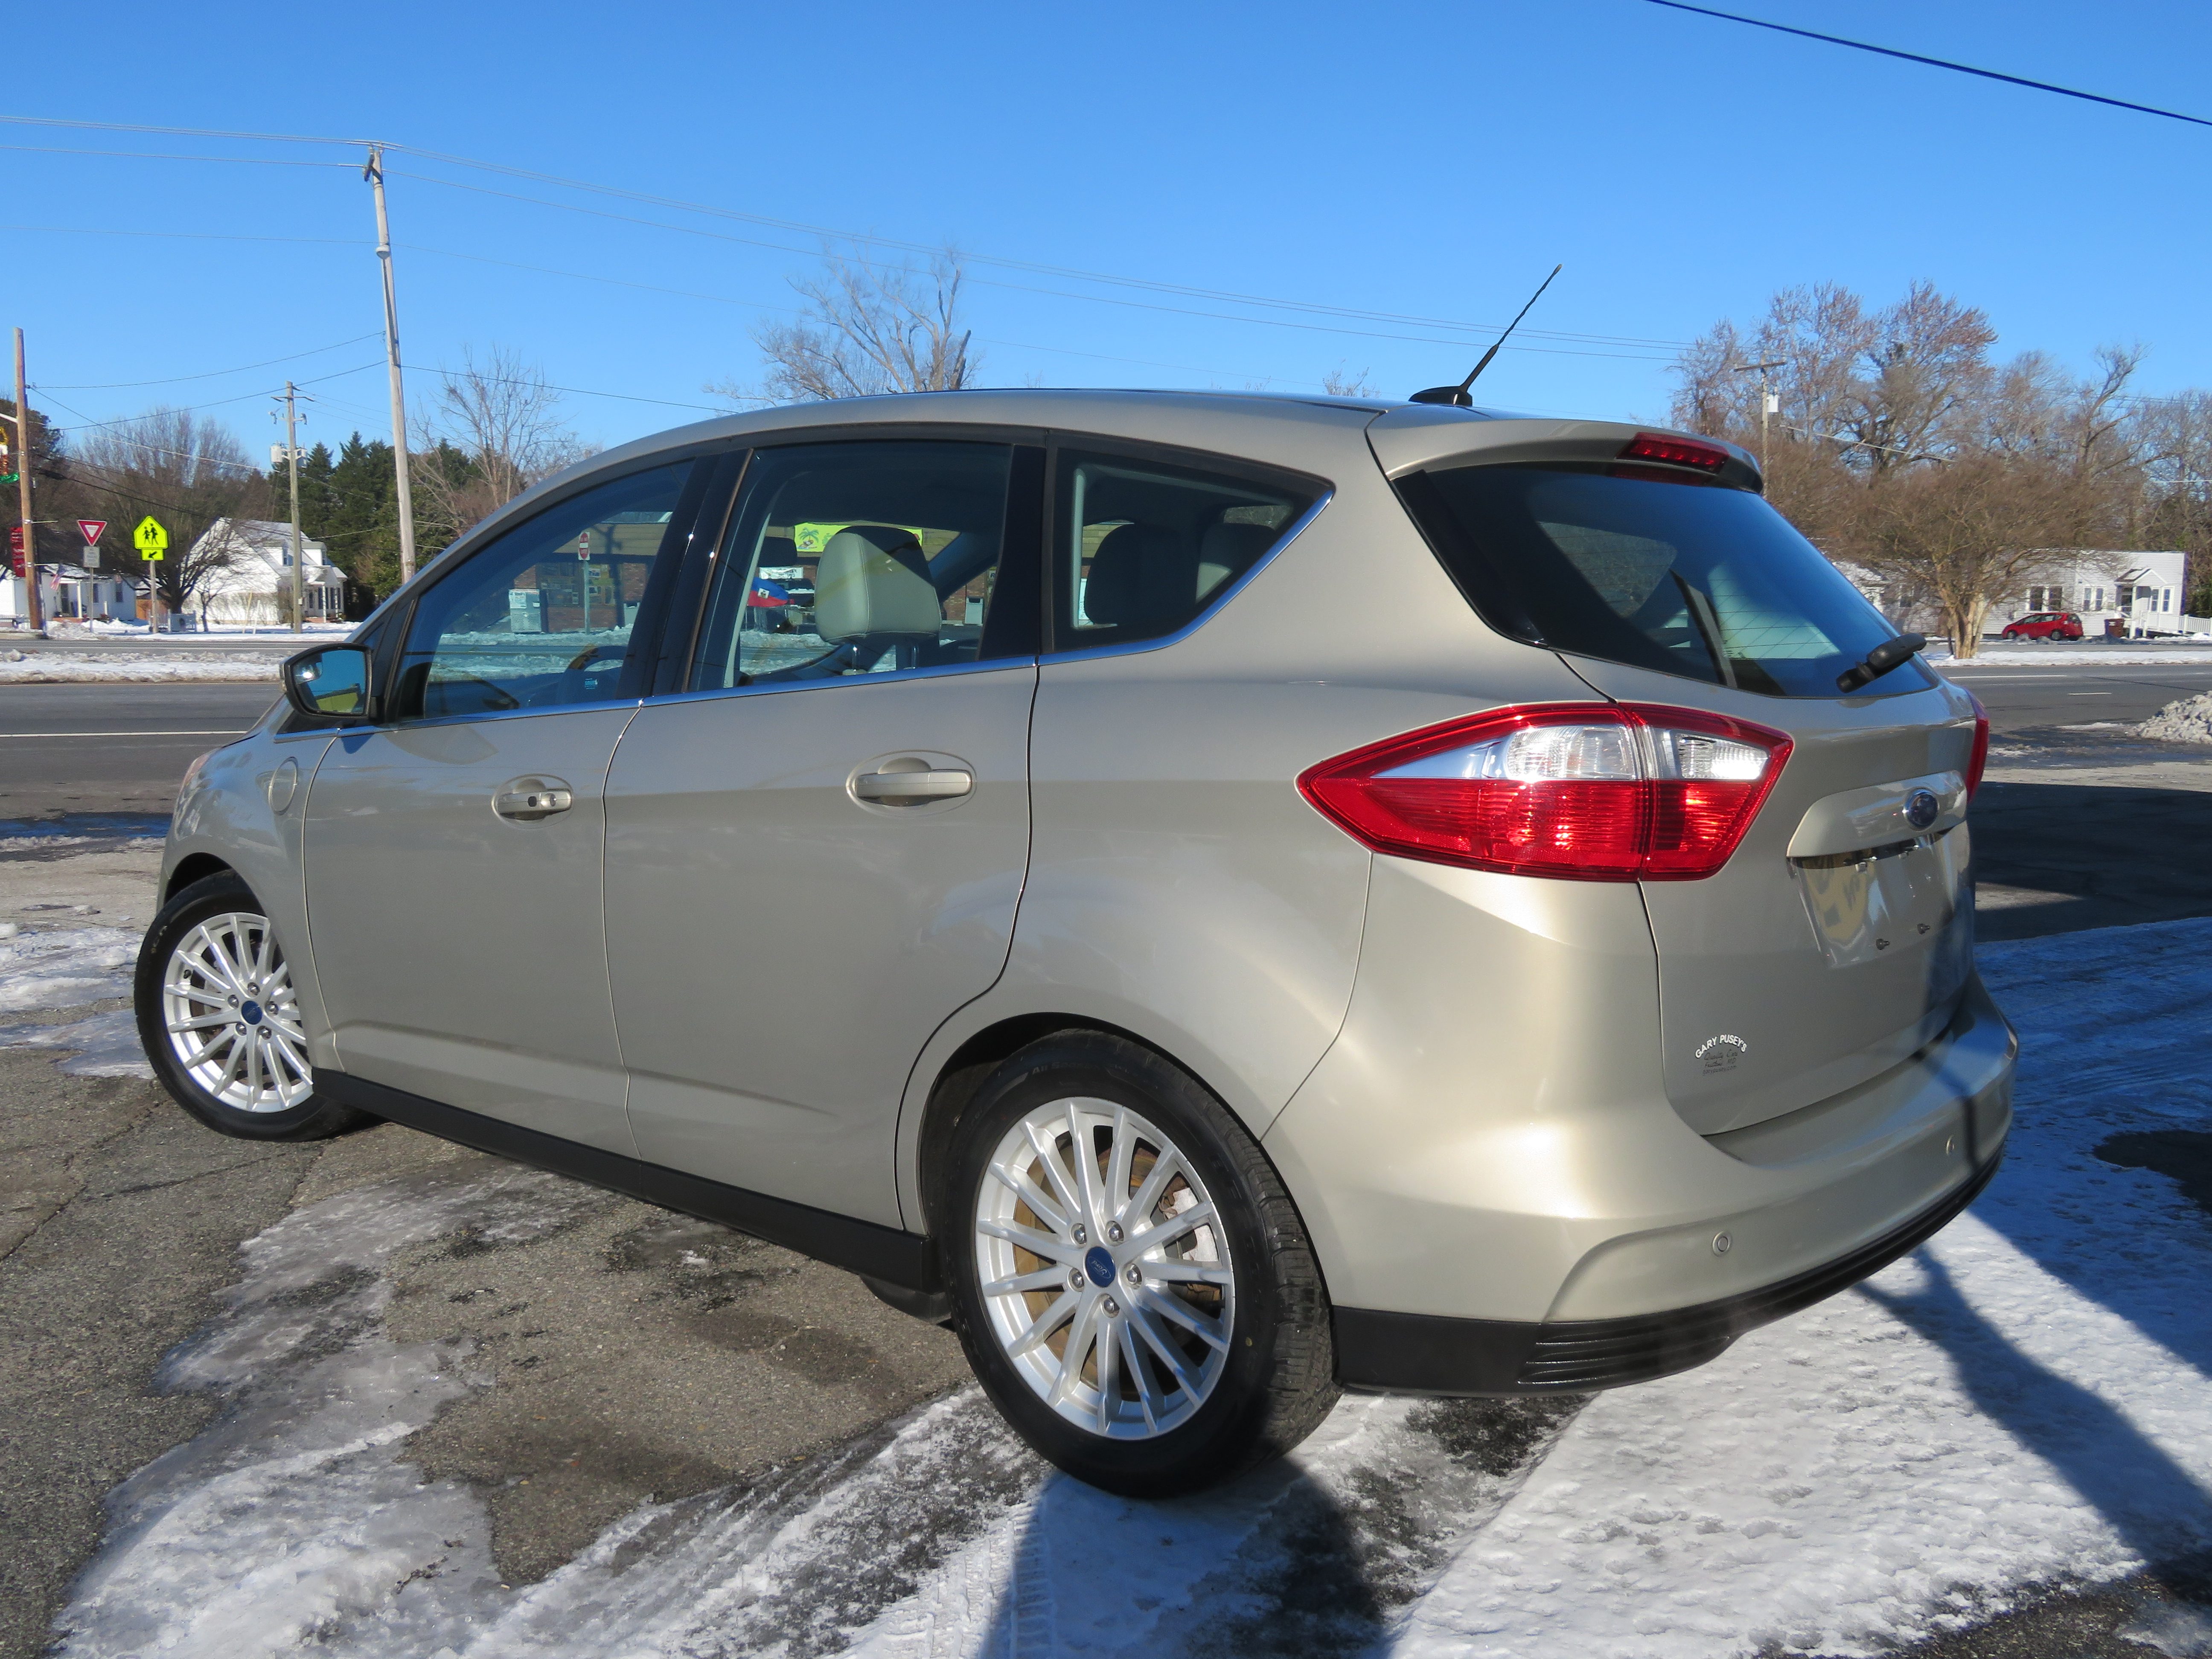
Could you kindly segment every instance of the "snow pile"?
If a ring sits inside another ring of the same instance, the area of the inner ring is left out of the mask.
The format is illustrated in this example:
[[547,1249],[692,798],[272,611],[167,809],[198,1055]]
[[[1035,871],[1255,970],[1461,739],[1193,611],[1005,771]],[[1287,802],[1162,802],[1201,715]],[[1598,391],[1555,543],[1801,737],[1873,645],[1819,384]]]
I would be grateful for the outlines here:
[[53,651],[0,653],[0,685],[20,684],[56,684],[156,683],[174,681],[235,682],[274,681],[281,659],[274,653],[252,654],[199,651],[191,654],[103,649],[82,653]]
[[2212,693],[2202,693],[2168,703],[2158,714],[2134,726],[2136,736],[2167,741],[2203,744],[2212,744]]

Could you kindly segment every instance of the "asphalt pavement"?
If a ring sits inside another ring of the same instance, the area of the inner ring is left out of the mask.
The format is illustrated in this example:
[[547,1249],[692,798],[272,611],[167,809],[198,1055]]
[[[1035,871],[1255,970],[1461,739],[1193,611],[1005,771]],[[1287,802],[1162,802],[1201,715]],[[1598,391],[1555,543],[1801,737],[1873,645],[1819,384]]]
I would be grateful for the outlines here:
[[17,684],[0,687],[0,820],[39,817],[61,812],[167,812],[185,769],[194,757],[248,731],[275,699],[275,689],[268,684],[177,683],[145,684]]

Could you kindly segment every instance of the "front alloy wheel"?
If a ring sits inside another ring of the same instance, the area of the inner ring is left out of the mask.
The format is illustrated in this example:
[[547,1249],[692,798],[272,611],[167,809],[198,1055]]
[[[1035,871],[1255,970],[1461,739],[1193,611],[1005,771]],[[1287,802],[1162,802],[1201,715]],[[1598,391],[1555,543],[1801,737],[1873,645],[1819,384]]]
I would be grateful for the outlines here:
[[180,1068],[220,1104],[249,1113],[280,1112],[298,1106],[313,1091],[290,975],[265,915],[231,910],[214,915],[194,925],[171,949],[162,971],[162,1008],[167,1039]]
[[190,884],[164,904],[142,945],[133,989],[140,1040],[156,1075],[176,1101],[208,1127],[232,1137],[263,1140],[307,1140],[334,1135],[366,1121],[363,1114],[318,1096],[290,969],[273,922],[250,888],[234,874],[223,872]]

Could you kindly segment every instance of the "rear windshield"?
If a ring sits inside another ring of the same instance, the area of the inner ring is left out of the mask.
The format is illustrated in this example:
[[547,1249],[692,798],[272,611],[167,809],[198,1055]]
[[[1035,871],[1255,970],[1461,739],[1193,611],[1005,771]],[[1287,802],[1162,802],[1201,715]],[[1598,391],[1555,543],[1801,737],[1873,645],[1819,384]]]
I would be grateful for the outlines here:
[[[1838,571],[1759,496],[1737,489],[1630,478],[1593,470],[1500,465],[1439,468],[1399,481],[1401,495],[1468,599],[1500,631],[1557,649],[1771,696],[1837,697],[1837,678],[1896,632]],[[1916,658],[1874,683],[1861,696],[1918,689],[1931,681]]]

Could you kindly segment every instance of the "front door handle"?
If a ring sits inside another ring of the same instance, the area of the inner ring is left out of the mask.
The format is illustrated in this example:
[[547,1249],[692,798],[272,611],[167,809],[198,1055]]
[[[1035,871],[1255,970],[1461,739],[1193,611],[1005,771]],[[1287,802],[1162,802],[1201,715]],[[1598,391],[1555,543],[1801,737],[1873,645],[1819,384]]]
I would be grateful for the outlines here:
[[513,780],[494,796],[494,811],[505,817],[521,822],[535,822],[572,808],[574,799],[572,789],[564,781],[548,777],[527,777]]
[[855,795],[865,800],[902,802],[963,797],[971,794],[974,784],[973,774],[961,769],[863,773],[855,779],[853,786]]

